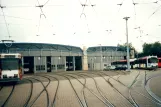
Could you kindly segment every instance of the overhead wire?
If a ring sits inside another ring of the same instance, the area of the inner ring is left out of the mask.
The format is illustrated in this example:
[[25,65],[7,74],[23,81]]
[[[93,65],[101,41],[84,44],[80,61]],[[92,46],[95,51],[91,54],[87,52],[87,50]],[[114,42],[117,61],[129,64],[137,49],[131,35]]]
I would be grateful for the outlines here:
[[142,40],[145,40],[140,38],[144,37],[153,37],[149,40],[154,39],[161,39],[161,37],[152,35],[147,34],[149,33],[143,33],[142,31],[142,35],[141,35],[137,37],[136,38],[145,43],[147,42]]
[[[8,36],[10,40],[11,37],[8,26],[4,13],[3,8],[5,7],[1,6],[0,7],[1,8],[4,19],[7,30]],[[0,3],[0,5],[1,5],[1,4]]]
[[116,4],[120,6],[118,10],[118,13],[120,11],[121,7],[123,4],[124,0],[121,0],[123,1],[119,4]]
[[[125,1],[126,0],[121,0],[123,1],[119,4],[115,4],[120,6],[119,7],[119,8],[117,12],[116,11],[116,16],[118,16],[119,16],[120,10]],[[115,17],[114,21],[115,20],[116,20],[117,17]]]
[[[143,27],[145,23],[145,21],[143,24],[138,27],[133,28],[136,29],[134,30],[138,29],[140,34],[141,35],[136,37],[136,38],[143,37],[143,30],[141,30],[141,27]],[[154,12],[149,16],[147,22],[150,18],[150,16],[151,18],[153,14],[154,15],[157,11],[159,9],[156,9],[155,12]],[[154,3],[158,3],[157,0],[156,2],[151,2],[147,4]],[[140,4],[142,3],[138,3],[136,4]]]
[[158,3],[158,1],[154,1],[156,2],[138,2],[138,4],[147,4]]
[[[29,19],[20,17],[14,16],[4,15],[5,17],[9,17],[14,18],[25,20],[31,20],[33,19]],[[0,16],[3,16],[3,15],[0,14]]]
[[[41,22],[40,23],[41,17],[42,16],[44,16],[46,19],[46,16],[43,11],[42,7],[47,6],[62,6],[60,5],[48,5],[46,4],[50,1],[48,0],[42,5],[39,4],[41,3],[37,0],[38,4],[38,6],[28,6],[30,5],[26,6],[27,5],[21,6],[22,5],[16,6],[17,5],[13,6],[5,6],[5,8],[10,8],[14,7],[12,8],[16,7],[20,8],[23,7],[21,8],[26,7],[39,7],[41,11],[40,18],[39,17],[38,31],[39,31],[40,24]],[[8,17],[21,19],[26,20],[33,20],[31,19],[30,19],[18,17],[5,15],[3,14],[4,15],[0,15],[1,16],[5,17],[4,16]],[[3,7],[1,5],[0,3],[0,7]],[[1,4],[1,0],[0,0],[0,2]]]
[[[92,4],[93,3],[89,0],[89,2],[96,15],[97,19],[99,20],[100,24],[102,24],[100,19],[98,18],[98,14],[95,8],[93,7],[96,5]],[[110,29],[106,30],[104,31],[107,31],[110,35],[112,31],[111,29]]]
[[[115,4],[119,6],[119,8],[115,15],[113,19],[113,23],[114,21],[115,23],[118,18],[119,16],[120,18],[119,14],[120,16],[120,11],[125,1],[126,0],[122,0],[121,3]],[[111,29],[110,32],[112,31]],[[108,31],[107,29],[106,31]],[[112,22],[112,21],[111,20],[111,22]]]
[[[91,4],[93,3],[89,0],[90,5],[94,11],[96,15],[96,16],[98,20],[98,15],[96,10],[95,10],[94,6],[97,6],[93,4]],[[100,18],[99,21],[101,24]]]
[[[38,33],[39,33],[40,26],[41,20],[41,16],[44,16],[45,19],[46,17],[42,9],[43,5],[40,5],[39,0],[37,0],[38,4],[39,5],[35,7],[39,7],[41,12],[40,15],[38,27]],[[40,36],[41,35],[37,34],[36,36]]]
[[36,6],[29,6],[23,5],[25,6],[19,5],[15,5],[11,6],[7,5],[9,6],[6,5],[7,8],[32,8],[33,7],[34,8]]
[[46,17],[42,9],[42,7],[45,5],[40,5],[39,0],[37,0],[38,4],[39,5],[35,7],[39,7],[43,16],[46,18]]
[[89,6],[87,4],[87,0],[86,0],[84,4],[81,3],[80,0],[79,0],[80,4],[82,7],[82,11],[80,17],[81,19],[82,15],[84,15],[86,23],[87,29],[88,29],[88,33],[90,33],[91,32],[89,28],[89,26],[87,22],[87,18],[85,13],[84,12],[86,6]]
[[139,3],[135,3],[134,0],[132,0],[132,1],[134,8],[134,13],[136,17],[136,13],[135,6],[136,5]]
[[[40,4],[39,0],[37,0],[38,4],[39,5],[35,7],[39,7],[41,11],[40,16],[38,28],[38,33],[39,33],[40,26],[41,20],[41,16],[45,16],[44,17],[46,20],[46,24],[47,22],[48,26],[50,26],[48,22],[47,18],[42,8],[47,4],[49,0],[43,5],[40,5]],[[54,32],[53,35],[55,35]],[[38,36],[40,35],[36,35]]]
[[[40,26],[41,18],[41,13],[40,16],[38,26],[38,31],[37,32],[39,33]],[[38,33],[36,36],[40,36]]]
[[[24,24],[20,24],[12,23],[6,23],[9,25],[22,25]],[[0,24],[7,24],[5,23],[4,23],[0,22]]]
[[84,13],[85,7],[86,5],[87,7],[86,2],[87,4],[87,0],[85,2],[85,4],[82,4],[80,1],[81,6],[83,7],[82,10],[80,17],[80,19],[83,14],[86,18],[86,14]]
[[[27,5],[29,6],[25,5],[12,5],[14,6],[10,5],[6,5],[7,8],[34,8],[36,6],[32,5],[34,6],[31,5]],[[45,7],[52,6],[64,6],[62,5],[46,5],[45,3]],[[42,6],[42,5],[41,4],[41,6]],[[44,6],[44,5],[43,4],[43,6]]]
[[[73,22],[73,28],[72,29],[74,30],[73,35],[77,34],[76,33],[76,30],[73,29],[75,29],[74,24]],[[82,6],[82,4],[80,0],[78,0],[81,6]],[[85,15],[84,15],[85,17],[87,16]],[[80,17],[81,19],[81,14]]]
[[100,23],[101,23],[100,19],[98,19],[98,14],[95,8],[93,7],[97,5],[91,4],[93,3],[89,0],[90,5],[94,11],[96,15],[96,16]]
[[44,4],[43,6],[44,6],[50,1],[48,0],[47,0]]
[[[81,16],[82,15],[84,14],[84,15],[86,19],[86,15],[84,11],[86,6],[87,0],[86,1],[86,2],[84,6],[83,7]],[[41,12],[42,12],[44,17],[46,18],[46,17],[43,11],[42,7],[40,7]],[[156,12],[153,12],[152,15],[147,18],[150,19],[150,17],[151,17],[159,10],[156,10]],[[50,1],[48,0],[47,0],[44,5],[41,5],[43,6],[46,5],[47,6],[46,4]],[[124,1],[125,0],[122,0],[122,2],[120,6],[120,9],[122,5]],[[94,7],[92,5],[93,10],[97,13]],[[89,27],[87,22],[87,24],[88,29]],[[1,2],[1,0],[0,0],[0,4]],[[38,0],[36,1],[40,2]],[[134,1],[132,0],[133,2],[134,4]],[[40,5],[39,3],[39,6],[42,6]],[[150,2],[153,3],[155,2]],[[134,7],[135,9],[135,4]],[[141,4],[140,2],[139,4]],[[142,27],[141,25],[140,27]],[[22,5],[22,7],[23,7],[23,6]],[[33,7],[34,7],[34,6],[33,5]],[[136,11],[135,12],[136,14]],[[41,21],[41,18],[40,19]]]
[[[132,0],[132,2],[134,10],[134,25],[136,28],[136,9],[135,6],[139,3],[135,3],[134,0]],[[134,34],[134,29],[133,32]],[[139,30],[140,30],[140,29],[139,28]],[[141,33],[140,34],[141,36]]]
[[149,20],[156,12],[160,10],[161,6],[161,5],[148,17],[148,18],[143,24],[138,27],[143,27]]

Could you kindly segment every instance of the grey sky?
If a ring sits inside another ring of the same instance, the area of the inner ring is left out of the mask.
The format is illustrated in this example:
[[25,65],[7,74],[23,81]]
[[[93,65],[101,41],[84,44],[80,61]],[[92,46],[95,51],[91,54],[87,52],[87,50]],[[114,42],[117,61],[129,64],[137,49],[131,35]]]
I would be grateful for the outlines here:
[[[122,18],[129,15],[130,19],[128,20],[129,38],[129,42],[132,42],[136,49],[140,51],[143,43],[146,42],[151,43],[149,42],[161,41],[161,36],[160,38],[161,30],[161,19],[160,21],[161,13],[161,1],[156,2],[156,0],[86,0],[68,0],[49,0],[46,5],[42,8],[43,12],[41,12],[40,8],[34,6],[38,6],[37,0],[28,0],[24,1],[20,0],[1,0],[1,5],[7,7],[0,11],[0,40],[4,39],[8,39],[8,34],[3,15],[3,11],[4,12],[10,34],[12,39],[18,42],[36,42],[49,43],[71,45],[78,46],[82,47],[82,45],[89,46],[95,46],[99,44],[104,45],[111,45],[115,46],[119,43],[126,43],[125,28],[125,20]],[[38,0],[42,6],[47,0]],[[82,14],[83,7],[80,5],[86,3],[86,5]],[[42,15],[40,20],[40,14],[45,14],[46,18]],[[134,7],[133,2],[138,3]],[[133,28],[139,27],[139,25],[141,30]],[[122,5],[116,5],[122,3]],[[94,5],[93,7],[90,5]],[[8,17],[13,16],[15,17]]]

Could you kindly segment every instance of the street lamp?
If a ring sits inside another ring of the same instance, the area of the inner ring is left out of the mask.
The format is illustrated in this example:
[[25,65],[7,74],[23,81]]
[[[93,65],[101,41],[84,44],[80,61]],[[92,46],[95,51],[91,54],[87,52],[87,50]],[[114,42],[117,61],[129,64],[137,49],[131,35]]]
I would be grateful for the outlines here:
[[123,19],[127,20],[126,21],[126,36],[127,44],[126,42],[127,46],[127,71],[130,71],[130,67],[129,56],[129,49],[128,36],[128,29],[127,22],[130,17],[124,17]]

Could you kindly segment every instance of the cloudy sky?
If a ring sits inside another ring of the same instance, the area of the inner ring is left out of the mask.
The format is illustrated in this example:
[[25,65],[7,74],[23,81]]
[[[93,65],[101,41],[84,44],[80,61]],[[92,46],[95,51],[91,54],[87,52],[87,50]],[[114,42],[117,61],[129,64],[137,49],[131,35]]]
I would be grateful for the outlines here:
[[[127,16],[130,17],[128,21],[128,30],[129,40],[138,51],[142,51],[142,45],[144,42],[151,43],[157,41],[161,41],[161,19],[161,0],[155,1],[157,0],[0,0],[1,7],[0,14],[0,40],[9,39],[15,40],[17,42],[30,42],[49,43],[70,45],[82,47],[84,45],[88,47],[91,46],[105,45],[110,46],[117,46],[118,43],[122,44],[126,42],[126,24],[123,18]],[[41,9],[40,5],[44,5]],[[81,6],[85,4],[87,6]]]

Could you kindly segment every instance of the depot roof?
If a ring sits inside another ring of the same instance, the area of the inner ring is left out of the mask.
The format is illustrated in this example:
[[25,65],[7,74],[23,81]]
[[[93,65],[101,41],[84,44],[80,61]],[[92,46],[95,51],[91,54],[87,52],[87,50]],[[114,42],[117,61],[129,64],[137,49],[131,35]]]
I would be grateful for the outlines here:
[[[11,47],[8,48],[11,49],[23,50],[28,49],[35,49],[35,50],[39,49],[43,49],[52,50],[50,49],[54,50],[71,51],[78,52],[82,52],[82,49],[79,47],[66,45],[56,44],[42,43],[12,43]],[[0,43],[0,50],[6,49],[7,47],[4,43]]]

